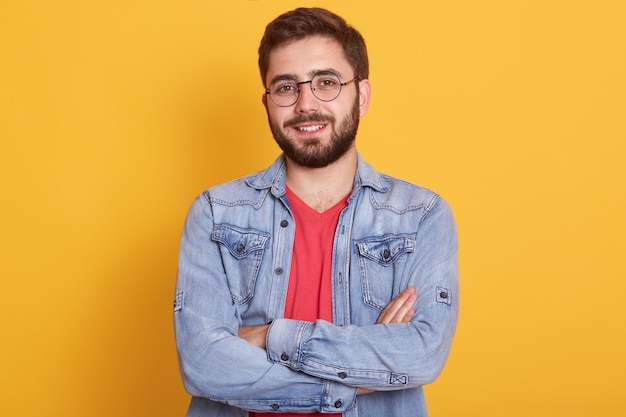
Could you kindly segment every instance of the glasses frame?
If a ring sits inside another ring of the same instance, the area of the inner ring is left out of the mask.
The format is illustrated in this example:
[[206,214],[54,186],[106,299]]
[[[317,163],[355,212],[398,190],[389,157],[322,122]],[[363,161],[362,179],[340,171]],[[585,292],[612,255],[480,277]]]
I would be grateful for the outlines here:
[[[276,102],[273,98],[269,88],[266,87],[265,94],[270,97],[271,101],[276,105],[280,107],[290,107],[296,104],[300,96],[300,86],[304,84],[308,84],[314,97],[318,100],[324,102],[329,102],[337,99],[341,93],[343,87],[356,81],[360,81],[358,76],[348,81],[342,83],[340,77],[333,73],[328,74],[326,71],[314,74],[310,80],[298,82],[295,83],[296,87],[295,98],[294,102],[288,105],[283,105]],[[315,78],[319,75],[325,74],[335,76],[339,82],[339,90],[336,96],[329,100],[325,100],[318,97],[315,92],[315,88],[312,83]]]

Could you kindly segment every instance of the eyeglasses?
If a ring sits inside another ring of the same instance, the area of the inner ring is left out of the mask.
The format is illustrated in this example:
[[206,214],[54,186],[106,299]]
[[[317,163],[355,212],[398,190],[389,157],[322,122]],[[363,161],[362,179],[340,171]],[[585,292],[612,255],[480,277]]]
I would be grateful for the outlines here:
[[312,94],[320,101],[329,102],[337,98],[340,94],[342,87],[358,80],[358,76],[344,83],[342,83],[337,75],[332,72],[325,71],[314,74],[311,80],[299,82],[288,78],[280,78],[276,80],[266,89],[265,94],[270,96],[271,100],[278,106],[283,107],[290,107],[296,103],[299,97],[301,85],[306,84],[310,84]]

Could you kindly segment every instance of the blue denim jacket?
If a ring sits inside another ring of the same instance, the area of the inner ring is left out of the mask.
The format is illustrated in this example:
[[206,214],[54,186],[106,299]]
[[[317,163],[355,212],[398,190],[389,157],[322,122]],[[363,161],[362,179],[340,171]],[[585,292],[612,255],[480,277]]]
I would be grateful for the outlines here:
[[[359,156],[357,174],[347,207],[341,213],[335,235],[332,270],[333,321],[304,322],[282,318],[287,290],[295,227],[285,192],[285,164],[283,155],[268,169],[246,177],[210,188],[198,197],[191,206],[182,236],[174,310],[176,339],[181,372],[186,389],[192,396],[187,417],[246,416],[249,409],[254,411],[343,413],[345,417],[414,417],[427,415],[422,386],[433,381],[441,371],[448,355],[457,322],[458,300],[457,238],[453,215],[444,200],[428,190],[377,172]],[[409,285],[417,287],[416,313],[410,323],[375,325],[377,317],[390,300]],[[239,326],[271,323],[267,338],[267,351],[253,346],[237,336]],[[367,387],[377,392],[356,396],[356,387]]]

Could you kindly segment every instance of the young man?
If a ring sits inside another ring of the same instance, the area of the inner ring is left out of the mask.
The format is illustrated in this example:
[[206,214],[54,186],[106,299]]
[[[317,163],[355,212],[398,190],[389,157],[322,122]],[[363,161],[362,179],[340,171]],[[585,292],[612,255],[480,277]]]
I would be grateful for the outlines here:
[[434,380],[443,368],[454,334],[458,311],[457,243],[454,220],[448,205],[433,192],[377,172],[361,159],[354,144],[360,117],[367,112],[370,96],[367,53],[362,36],[341,18],[323,9],[297,9],[280,16],[268,25],[259,49],[259,67],[266,90],[263,99],[271,130],[283,153],[267,170],[208,189],[192,204],[183,233],[174,311],[177,344],[184,383],[192,398],[188,413],[189,417],[295,415],[290,413],[318,413],[357,417],[408,417],[427,415],[422,386]]

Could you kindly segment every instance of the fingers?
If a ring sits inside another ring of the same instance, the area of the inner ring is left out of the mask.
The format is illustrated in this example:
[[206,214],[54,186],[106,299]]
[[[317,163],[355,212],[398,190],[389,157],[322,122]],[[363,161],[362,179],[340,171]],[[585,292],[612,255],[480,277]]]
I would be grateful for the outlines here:
[[405,323],[409,321],[415,313],[413,306],[417,298],[415,287],[409,286],[392,300],[383,310],[379,316],[376,324]]

